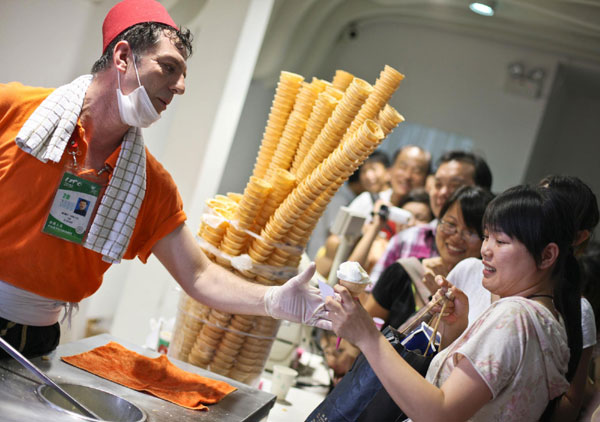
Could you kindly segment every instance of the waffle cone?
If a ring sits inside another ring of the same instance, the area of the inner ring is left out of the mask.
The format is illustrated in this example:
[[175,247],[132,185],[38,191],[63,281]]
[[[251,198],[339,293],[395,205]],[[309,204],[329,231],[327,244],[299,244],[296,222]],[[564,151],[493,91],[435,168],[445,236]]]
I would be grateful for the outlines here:
[[340,142],[345,132],[350,125],[356,114],[373,89],[369,83],[359,78],[354,78],[337,107],[321,132],[315,141],[313,146],[309,151],[307,156],[299,167],[297,174],[299,180],[303,179],[308,176],[313,169],[327,157]]
[[332,85],[336,88],[344,92],[351,83],[355,76],[346,71],[342,70],[336,70],[334,77],[332,81]]
[[364,104],[361,108],[344,137],[343,143],[350,137],[365,120],[377,118],[378,114],[390,99],[404,78],[402,74],[390,66],[386,65],[373,87],[373,91],[369,95]]
[[400,123],[404,121],[404,117],[399,113],[391,106],[388,103],[380,112],[377,118],[377,121],[381,126],[385,136],[386,136]]
[[280,78],[269,117],[263,137],[255,165],[253,175],[259,177],[264,177],[268,168],[280,137],[283,132],[287,118],[292,110],[295,99],[304,77],[288,72],[281,72]]

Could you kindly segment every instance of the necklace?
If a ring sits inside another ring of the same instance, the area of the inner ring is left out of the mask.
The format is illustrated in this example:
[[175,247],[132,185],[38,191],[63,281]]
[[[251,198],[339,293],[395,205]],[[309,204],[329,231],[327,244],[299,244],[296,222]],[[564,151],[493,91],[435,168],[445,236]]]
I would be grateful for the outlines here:
[[[69,144],[69,149],[68,153],[72,156],[73,162],[73,168],[76,169],[78,168],[77,156],[80,156],[81,154],[79,150],[77,140],[72,139]],[[105,165],[99,170],[96,173],[98,176],[105,172],[112,173],[112,168],[109,164],[105,163]]]
[[553,300],[554,299],[553,295],[541,294],[533,294],[526,297],[529,299],[530,299],[538,297],[544,297],[549,298]]
[[70,142],[69,146],[70,146],[68,153],[72,156],[73,162],[73,166],[76,170],[78,166],[78,165],[76,157],[80,155],[80,151],[79,150],[77,141],[73,138]]

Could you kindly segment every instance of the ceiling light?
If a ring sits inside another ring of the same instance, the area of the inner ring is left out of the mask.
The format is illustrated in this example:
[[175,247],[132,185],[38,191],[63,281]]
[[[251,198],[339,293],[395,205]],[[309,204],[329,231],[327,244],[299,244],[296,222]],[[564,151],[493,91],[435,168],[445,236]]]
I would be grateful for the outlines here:
[[496,2],[492,0],[481,0],[470,3],[469,8],[474,12],[480,15],[487,16],[493,16],[495,11],[496,6]]
[[532,68],[528,73],[528,78],[533,81],[543,81],[546,75],[544,69],[538,68]]
[[520,62],[514,62],[509,64],[508,68],[509,76],[514,79],[518,79],[522,78],[525,74],[525,69],[524,65]]

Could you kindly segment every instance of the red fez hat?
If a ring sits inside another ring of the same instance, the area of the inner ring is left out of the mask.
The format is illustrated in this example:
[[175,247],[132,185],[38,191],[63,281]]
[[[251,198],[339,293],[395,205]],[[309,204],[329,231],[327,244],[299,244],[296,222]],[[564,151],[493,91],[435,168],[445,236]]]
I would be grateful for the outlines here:
[[153,0],[123,0],[112,7],[106,16],[102,26],[103,36],[103,53],[112,40],[125,30],[130,27],[140,23],[151,22],[163,23],[177,29],[177,26],[168,13],[164,6],[157,1]]

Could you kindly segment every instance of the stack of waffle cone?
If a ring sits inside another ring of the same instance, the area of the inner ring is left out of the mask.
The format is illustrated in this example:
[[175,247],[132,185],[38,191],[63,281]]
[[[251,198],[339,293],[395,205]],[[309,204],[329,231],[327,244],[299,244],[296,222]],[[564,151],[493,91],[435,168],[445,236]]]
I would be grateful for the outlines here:
[[311,84],[315,85],[315,86],[319,92],[319,93],[324,91],[327,87],[331,87],[333,86],[331,82],[321,79],[314,77],[312,78]]
[[300,165],[296,174],[299,180],[301,180],[310,174],[319,163],[323,162],[339,144],[342,138],[349,127],[357,113],[373,89],[369,83],[359,78],[354,79],[344,94],[342,98],[306,156]]
[[[206,318],[193,345],[188,357],[188,361],[194,365],[206,368],[212,362],[216,349],[221,343],[222,338],[225,332],[223,328],[227,326],[231,318],[231,314],[221,312],[214,309],[211,309]],[[225,370],[218,365],[214,365],[213,371],[224,375]]]
[[[249,181],[239,203],[235,217],[236,225],[230,224],[226,227],[226,232],[223,237],[219,249],[230,257],[238,256],[245,251],[246,244],[249,236],[247,231],[253,227],[256,218],[263,206],[269,194],[272,190],[272,185],[260,178],[252,176]],[[226,267],[230,267],[230,259],[219,256],[215,257],[219,264]]]
[[[232,210],[233,206],[228,207],[224,202],[214,199],[212,199],[206,202],[212,214],[217,217],[216,219],[203,218],[198,235],[215,248],[219,248],[222,240],[229,226],[229,222],[235,211]],[[209,251],[209,256],[212,260],[214,257]]]
[[325,87],[317,83],[309,83],[303,82],[292,111],[273,156],[270,166],[267,172],[267,179],[271,180],[273,172],[276,168],[289,169],[299,144],[304,133],[314,105],[320,93]]
[[333,86],[329,86],[323,91],[335,98],[339,101],[343,98],[344,92],[346,90],[341,90]]
[[380,112],[376,120],[381,126],[385,136],[386,136],[400,123],[404,121],[404,117],[399,113],[393,107],[387,104]]
[[298,169],[333,112],[337,105],[339,100],[335,98],[326,92],[321,92],[309,117],[306,128],[300,141],[290,171],[294,174],[296,174]]
[[[301,242],[296,244],[298,246],[305,246],[320,217],[329,203],[332,197],[359,165],[356,162],[338,181],[330,186],[307,210],[302,218],[292,227],[292,231],[289,235],[290,239],[303,235]],[[387,104],[379,114],[377,121],[380,125],[383,132],[384,138],[404,119],[393,107]],[[285,266],[296,267],[299,263],[301,256],[287,253],[286,254],[285,250],[279,249],[274,252],[274,255],[285,256],[289,256]],[[307,223],[304,227],[302,222]],[[372,151],[367,154],[370,155]]]
[[229,192],[227,194],[227,198],[231,199],[233,201],[238,204],[241,200],[243,196],[243,195],[239,193]]
[[[292,245],[304,247],[310,234],[316,225],[322,213],[325,209],[331,198],[343,183],[373,151],[384,138],[384,133],[379,124],[368,119],[359,130],[347,144],[339,146],[309,177],[304,183],[309,184],[315,179],[315,172],[327,172],[329,183],[311,202],[309,206],[296,221],[285,237]],[[269,264],[294,265],[293,256],[284,249],[277,249],[269,259]]]
[[[334,183],[345,176],[351,174],[361,162],[365,160],[383,138],[383,133],[379,125],[373,121],[367,120],[353,138],[344,145],[340,145],[307,177],[292,192],[275,212],[261,233],[261,238],[272,239],[276,242],[282,242],[284,236],[291,245],[302,245],[303,234],[294,235],[292,227],[310,227],[319,216],[317,213],[307,215],[305,220],[300,219],[308,208]],[[288,257],[278,258],[284,252],[280,252],[269,260],[263,261],[265,254],[256,255],[250,254],[253,260],[260,262],[266,262],[270,265],[281,266],[287,262]],[[250,246],[250,251],[254,250],[256,245],[264,247],[262,239],[255,239]],[[271,244],[266,247],[272,253],[275,249],[275,244]]]
[[384,106],[385,106],[404,78],[404,75],[391,67],[386,65],[376,82],[371,93],[361,108],[358,114],[353,121],[352,124],[346,133],[342,141],[343,142],[348,139],[361,124],[367,119],[375,119]]
[[266,178],[270,180],[275,169],[288,169],[296,152],[298,145],[307,125],[307,120],[299,113],[293,112],[290,116],[289,120],[273,155],[271,163],[267,171]]
[[280,78],[265,130],[256,163],[254,168],[253,175],[259,177],[264,177],[268,170],[270,163],[295,102],[297,94],[304,79],[302,76],[287,72],[281,72]]
[[273,188],[269,194],[262,209],[255,222],[255,227],[260,230],[283,201],[295,186],[296,178],[293,174],[286,170],[279,168],[274,171],[272,179]]
[[[287,72],[281,74],[253,172],[243,194],[218,195],[206,202],[211,218],[203,219],[199,234],[205,241],[202,245],[213,253],[213,260],[255,283],[271,286],[281,285],[297,267],[303,250],[317,222],[337,190],[374,150],[388,133],[404,118],[387,103],[400,82],[399,72],[386,66],[374,86],[343,71],[338,71],[333,83],[315,78],[308,84],[302,76]],[[173,341],[169,353],[178,358],[243,382],[252,383],[260,375],[280,323],[272,318],[230,314],[203,306],[182,292]],[[241,265],[242,261],[251,263],[250,269]]]
[[191,350],[205,321],[210,310],[207,306],[201,304],[183,293],[180,298],[176,319],[176,323],[172,331],[178,334],[173,337],[170,347],[170,351],[173,351],[172,356],[177,359],[187,361]]

